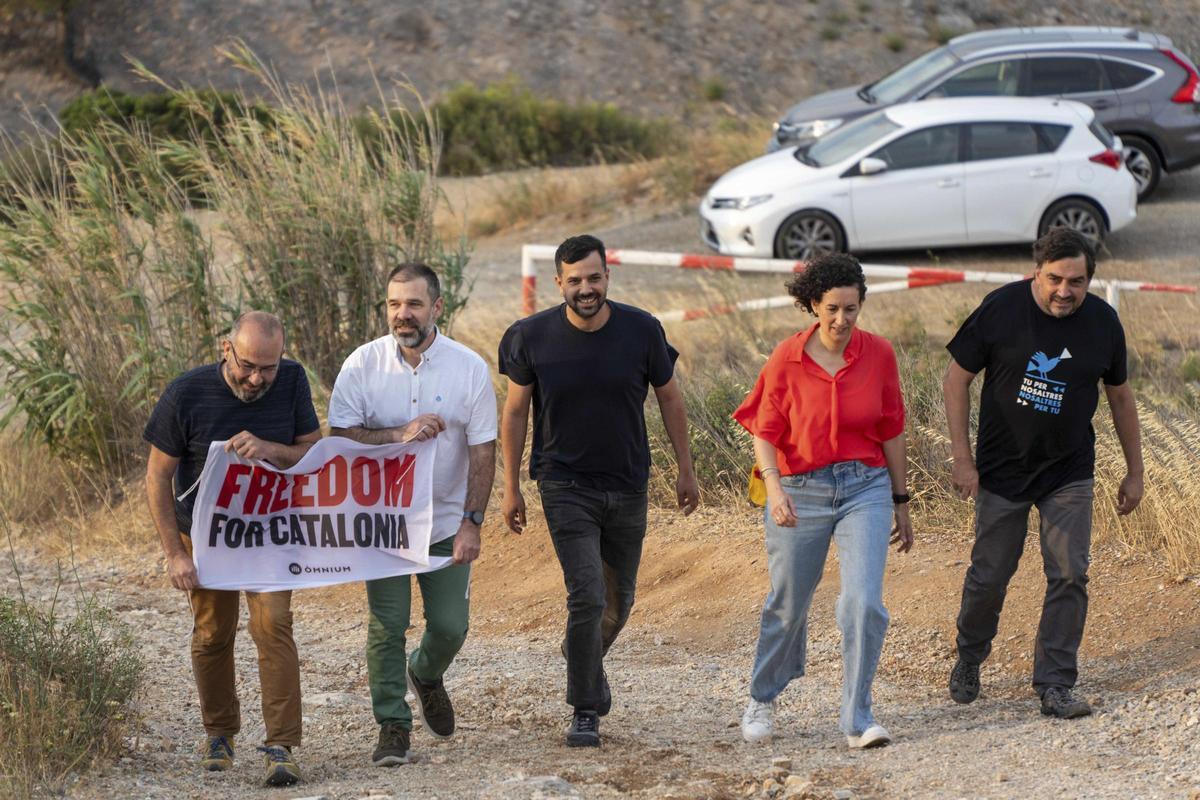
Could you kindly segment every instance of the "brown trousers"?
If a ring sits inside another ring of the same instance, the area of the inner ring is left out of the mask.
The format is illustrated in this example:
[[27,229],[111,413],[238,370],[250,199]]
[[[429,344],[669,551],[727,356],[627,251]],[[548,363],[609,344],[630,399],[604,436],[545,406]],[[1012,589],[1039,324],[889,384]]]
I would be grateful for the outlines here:
[[[301,695],[298,654],[292,634],[291,591],[262,593],[246,592],[250,633],[257,647],[266,745],[298,746],[301,742],[302,725]],[[240,707],[235,688],[234,665],[234,642],[239,619],[239,591],[196,589],[190,592],[194,623],[191,641],[191,653],[204,727],[209,736],[234,736],[240,729]],[[190,541],[185,535],[184,541],[190,552]]]

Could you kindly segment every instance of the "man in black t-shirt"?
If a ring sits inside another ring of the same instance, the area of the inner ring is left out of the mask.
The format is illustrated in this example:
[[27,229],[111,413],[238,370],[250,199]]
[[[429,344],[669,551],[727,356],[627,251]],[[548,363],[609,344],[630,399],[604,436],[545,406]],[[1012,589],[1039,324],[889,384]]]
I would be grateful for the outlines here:
[[[964,323],[947,347],[952,357],[943,384],[953,457],[952,481],[961,498],[975,497],[975,541],[964,583],[957,638],[958,657],[949,681],[950,696],[958,703],[971,703],[979,693],[979,666],[989,655],[1007,589],[1023,549],[1030,507],[1039,508],[1041,547],[1047,586],[1034,657],[1033,686],[1041,698],[1042,714],[1071,719],[1092,713],[1088,702],[1071,694],[1077,678],[1077,653],[1085,624],[1093,494],[1094,438],[1092,420],[1099,399],[1098,383],[1102,381],[1128,469],[1116,499],[1117,514],[1129,514],[1143,495],[1143,469],[1136,404],[1127,379],[1125,336],[1115,310],[1087,291],[1096,266],[1091,242],[1076,231],[1056,227],[1034,244],[1036,267],[1033,279],[1009,284],[989,294]],[[971,456],[968,426],[971,381],[984,370],[975,460]]]
[[531,401],[534,413],[530,475],[537,481],[547,524],[565,577],[568,615],[563,651],[567,661],[567,703],[575,708],[566,743],[571,746],[599,746],[598,717],[608,713],[612,700],[602,660],[631,613],[645,530],[650,459],[644,415],[647,390],[652,385],[678,464],[677,501],[685,516],[697,507],[699,496],[688,443],[686,411],[673,371],[677,353],[667,342],[660,322],[638,308],[606,300],[609,275],[603,243],[587,234],[567,239],[555,252],[556,279],[565,303],[514,323],[504,334],[499,350],[499,371],[510,379],[500,427],[505,469],[502,510],[509,528],[519,534],[526,524],[525,505],[520,489],[520,471]]
[[[226,449],[248,459],[262,459],[282,468],[294,465],[321,436],[305,372],[297,362],[283,359],[284,330],[277,316],[256,310],[240,317],[222,344],[224,359],[192,370],[173,380],[158,400],[142,436],[151,445],[147,469],[148,503],[166,556],[170,581],[175,588],[189,592],[194,621],[191,643],[192,661],[208,743],[200,765],[211,772],[232,767],[232,739],[240,728],[240,710],[234,682],[234,642],[239,616],[239,592],[200,588],[191,555],[190,535],[195,488],[212,442],[229,440]],[[301,740],[301,705],[298,655],[292,634],[290,591],[259,593],[246,592],[250,617],[249,629],[257,647],[266,737],[264,747],[267,785],[287,785],[299,781],[299,772],[290,752]]]

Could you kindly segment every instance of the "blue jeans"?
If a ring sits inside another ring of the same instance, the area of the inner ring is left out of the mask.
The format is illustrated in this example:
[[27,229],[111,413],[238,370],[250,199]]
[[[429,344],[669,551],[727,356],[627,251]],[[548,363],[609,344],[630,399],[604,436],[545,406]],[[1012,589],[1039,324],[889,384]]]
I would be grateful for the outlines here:
[[790,528],[780,527],[765,513],[766,541],[771,587],[762,610],[759,638],[750,689],[751,697],[760,702],[772,702],[793,678],[804,676],[808,613],[813,595],[821,578],[831,539],[838,543],[841,584],[835,615],[841,632],[844,673],[840,726],[845,735],[860,735],[874,723],[871,707],[871,688],[889,619],[881,594],[893,513],[890,482],[886,469],[851,461],[834,464],[812,472],[784,477],[781,482],[796,508],[797,525]]

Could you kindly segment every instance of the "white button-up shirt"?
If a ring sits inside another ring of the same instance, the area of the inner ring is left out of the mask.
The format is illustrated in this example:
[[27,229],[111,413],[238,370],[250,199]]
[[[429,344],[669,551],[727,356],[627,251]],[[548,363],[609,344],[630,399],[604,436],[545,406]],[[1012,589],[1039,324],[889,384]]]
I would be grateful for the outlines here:
[[485,509],[465,509],[469,461],[468,447],[494,441],[497,435],[497,402],[487,364],[478,354],[439,332],[414,368],[403,359],[399,345],[391,333],[358,347],[345,361],[337,378],[329,403],[328,420],[330,427],[379,429],[402,426],[423,413],[439,414],[447,428],[437,435],[433,483],[434,516],[431,543],[448,538],[456,534],[465,510],[481,511]]

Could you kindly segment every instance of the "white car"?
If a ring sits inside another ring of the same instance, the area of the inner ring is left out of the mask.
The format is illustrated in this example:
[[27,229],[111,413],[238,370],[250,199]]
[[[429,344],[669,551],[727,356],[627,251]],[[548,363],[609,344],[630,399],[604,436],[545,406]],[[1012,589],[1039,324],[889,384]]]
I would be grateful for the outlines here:
[[737,167],[718,180],[701,203],[702,234],[707,243],[722,254],[807,260],[826,252],[1004,243],[1032,241],[1052,227],[1069,226],[1097,241],[1130,223],[1136,216],[1137,183],[1123,163],[1120,141],[1095,121],[1091,107],[1068,100],[990,97],[928,100],[889,107],[842,126],[807,147],[781,149]]

